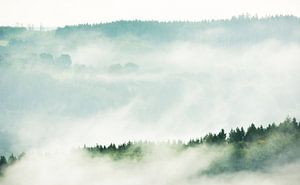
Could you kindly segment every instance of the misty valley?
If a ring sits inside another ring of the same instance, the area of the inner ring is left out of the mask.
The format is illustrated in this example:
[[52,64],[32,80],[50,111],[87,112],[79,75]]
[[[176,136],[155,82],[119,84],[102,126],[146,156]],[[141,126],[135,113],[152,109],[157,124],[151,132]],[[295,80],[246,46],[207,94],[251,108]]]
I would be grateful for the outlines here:
[[99,184],[108,185],[125,184],[186,185],[202,184],[215,185],[246,185],[251,184],[274,185],[297,185],[300,181],[300,124],[298,120],[300,115],[300,17],[284,15],[262,17],[243,15],[228,19],[193,21],[161,21],[123,20],[103,23],[70,25],[55,28],[26,26],[0,26],[0,185],[76,185],[83,184],[94,185]]

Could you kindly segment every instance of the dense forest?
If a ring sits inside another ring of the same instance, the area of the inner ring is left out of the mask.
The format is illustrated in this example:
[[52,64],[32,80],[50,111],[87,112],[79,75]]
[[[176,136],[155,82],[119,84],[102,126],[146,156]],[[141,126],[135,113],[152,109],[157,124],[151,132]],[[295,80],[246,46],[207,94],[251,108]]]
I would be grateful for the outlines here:
[[54,36],[58,39],[69,39],[73,37],[84,39],[89,38],[89,35],[100,37],[108,37],[112,38],[126,36],[132,36],[154,41],[155,41],[190,40],[196,39],[197,41],[206,42],[221,43],[225,44],[243,42],[256,42],[262,40],[266,40],[270,38],[275,38],[287,41],[295,41],[294,38],[298,37],[297,32],[300,28],[300,19],[294,16],[282,15],[260,18],[247,15],[242,15],[235,17],[235,16],[230,19],[219,20],[189,21],[171,21],[167,22],[132,20],[123,20],[112,22],[92,24],[83,24],[66,26],[46,31],[41,28],[39,30],[23,27],[16,27],[0,26],[0,39],[6,39],[13,38],[17,35],[17,40],[21,39],[22,34],[27,37],[23,39],[29,39],[34,35],[41,39],[45,39],[45,36]]
[[[298,30],[300,21],[297,17],[291,16],[276,16],[259,19],[258,17],[253,17],[246,15],[241,15],[227,20],[215,20],[195,22],[169,21],[171,22],[147,21],[118,21],[109,23],[91,24],[83,24],[75,26],[66,26],[62,28],[58,28],[56,31],[56,36],[61,37],[70,36],[79,32],[97,32],[109,37],[113,37],[125,35],[133,35],[147,39],[163,41],[170,41],[176,39],[196,39],[200,41],[208,41],[207,34],[205,31],[213,30],[212,34],[218,34],[218,32],[222,32],[222,36],[215,38],[214,43],[232,43],[244,41],[245,42],[255,42],[262,39],[267,39],[273,37],[277,37],[285,40],[289,40],[295,35],[284,35],[283,33],[289,32],[292,30]],[[254,32],[256,28],[263,29],[259,32]]]
[[230,146],[232,149],[229,155],[225,155],[219,160],[212,163],[209,169],[203,173],[213,174],[218,173],[246,170],[256,170],[263,169],[272,165],[298,160],[300,156],[300,152],[299,148],[300,144],[300,122],[296,122],[296,118],[287,118],[285,121],[277,125],[273,123],[268,125],[267,127],[251,125],[245,129],[243,127],[232,129],[226,134],[223,128],[219,133],[209,133],[203,137],[195,139],[192,139],[186,143],[180,141],[175,141],[162,143],[144,142],[130,142],[119,145],[111,144],[108,146],[97,145],[93,147],[84,147],[84,149],[91,153],[92,156],[107,155],[117,160],[118,159],[127,158],[141,160],[143,156],[148,154],[147,148],[158,145],[157,148],[169,146],[181,152],[191,148],[203,145],[214,146]]
[[[291,162],[299,159],[300,155],[300,122],[297,122],[296,118],[288,118],[277,126],[275,123],[270,124],[266,127],[260,126],[256,126],[252,123],[246,130],[243,127],[232,129],[227,134],[223,129],[218,133],[209,133],[203,137],[189,140],[188,142],[179,141],[157,142],[143,141],[133,142],[129,141],[129,142],[118,145],[112,143],[106,147],[106,145],[86,146],[80,149],[86,152],[92,157],[102,157],[107,156],[114,160],[119,160],[126,159],[139,161],[151,153],[151,148],[155,147],[159,150],[163,147],[170,147],[174,149],[179,153],[189,149],[201,146],[227,146],[231,148],[229,154],[225,154],[219,159],[213,162],[208,169],[198,173],[209,174],[217,174],[227,172],[232,172],[244,170],[261,170],[269,166],[287,162]],[[24,157],[25,153],[21,153],[17,158],[12,153],[7,159],[4,155],[0,157],[0,170],[2,171]]]

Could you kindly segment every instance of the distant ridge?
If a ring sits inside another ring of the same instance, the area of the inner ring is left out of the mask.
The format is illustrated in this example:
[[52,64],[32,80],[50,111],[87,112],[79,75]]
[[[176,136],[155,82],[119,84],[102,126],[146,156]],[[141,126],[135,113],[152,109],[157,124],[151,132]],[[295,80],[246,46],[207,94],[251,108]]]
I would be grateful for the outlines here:
[[256,42],[261,40],[265,40],[270,38],[279,40],[292,41],[300,41],[299,35],[300,29],[300,18],[293,16],[274,16],[262,18],[246,16],[239,16],[229,19],[193,22],[187,21],[173,21],[167,22],[134,20],[130,21],[122,20],[108,23],[90,24],[82,24],[58,28],[55,32],[58,37],[64,37],[79,33],[80,32],[92,32],[101,34],[102,36],[111,37],[118,37],[124,35],[130,35],[150,40],[164,41],[177,40],[191,40],[226,44],[228,43],[235,43],[236,41],[243,42]]

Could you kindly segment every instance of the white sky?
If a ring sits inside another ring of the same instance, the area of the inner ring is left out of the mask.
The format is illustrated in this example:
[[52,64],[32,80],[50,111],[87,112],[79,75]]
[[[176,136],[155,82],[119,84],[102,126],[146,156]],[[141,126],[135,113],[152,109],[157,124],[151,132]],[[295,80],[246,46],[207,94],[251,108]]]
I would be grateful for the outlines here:
[[300,0],[212,0],[136,0],[0,0],[0,25],[16,25],[16,23],[22,23],[25,27],[29,24],[40,25],[41,23],[45,26],[60,26],[68,24],[88,23],[93,23],[104,22],[123,19],[162,20],[195,20],[212,19],[229,18],[235,15],[239,15],[243,13],[248,13],[254,15],[262,16],[280,14],[292,14],[300,17]]

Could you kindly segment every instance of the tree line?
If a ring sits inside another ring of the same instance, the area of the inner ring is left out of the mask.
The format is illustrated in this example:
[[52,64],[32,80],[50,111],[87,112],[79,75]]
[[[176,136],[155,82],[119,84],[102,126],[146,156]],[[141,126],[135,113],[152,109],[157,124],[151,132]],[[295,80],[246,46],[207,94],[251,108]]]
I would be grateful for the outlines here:
[[185,149],[205,144],[210,145],[231,145],[240,146],[252,143],[266,140],[270,136],[275,134],[279,134],[283,135],[287,134],[294,137],[298,139],[300,135],[300,122],[297,122],[296,118],[291,118],[287,117],[285,121],[277,125],[273,123],[265,127],[261,125],[257,127],[252,123],[246,130],[242,127],[238,127],[235,129],[231,129],[227,134],[224,129],[217,133],[209,133],[202,137],[194,139],[191,139],[186,143],[180,140],[171,142],[157,143],[146,141],[133,142],[129,142],[118,145],[111,143],[109,146],[96,144],[96,146],[89,147],[85,146],[82,148],[92,154],[108,154],[113,156],[117,158],[124,157],[133,157],[136,155],[141,155],[142,150],[141,146],[154,145],[160,144],[173,146],[181,149]]
[[[157,143],[148,141],[128,142],[119,145],[112,143],[108,145],[85,146],[79,150],[89,153],[92,157],[105,156],[111,157],[114,160],[127,159],[140,160],[150,152],[145,149],[152,146],[159,147],[172,147],[180,152],[185,150],[203,145],[216,146],[231,146],[232,148],[230,155],[214,162],[205,173],[218,173],[231,171],[260,169],[265,165],[275,161],[280,162],[276,157],[281,156],[285,156],[284,161],[298,159],[300,158],[300,150],[298,149],[300,145],[300,122],[297,122],[296,118],[291,118],[289,117],[279,124],[270,124],[265,127],[252,124],[248,128],[240,127],[233,129],[231,129],[227,134],[223,128],[217,133],[208,133],[203,137],[191,139],[187,142],[179,141],[181,140]],[[0,174],[6,168],[22,158],[26,154],[23,153],[17,157],[12,154],[8,157],[0,156]],[[272,141],[272,136],[275,138]]]
[[248,128],[240,127],[233,129],[231,129],[227,134],[224,129],[217,133],[208,133],[203,137],[191,139],[187,142],[177,141],[156,143],[147,141],[129,142],[118,145],[112,143],[108,146],[104,145],[98,145],[89,147],[85,146],[82,149],[93,157],[106,156],[114,160],[126,159],[135,160],[142,160],[146,155],[151,154],[151,147],[156,147],[158,150],[162,147],[171,147],[179,152],[198,147],[202,145],[231,148],[219,158],[213,161],[208,167],[208,168],[198,173],[209,175],[247,170],[253,171],[256,170],[262,170],[274,165],[282,165],[288,162],[296,161],[300,159],[300,122],[297,122],[296,118],[292,118],[287,117],[281,124],[270,124],[265,127],[252,124]]
[[[184,40],[189,39],[203,41],[213,40],[213,42],[221,43],[230,41],[231,42],[245,41],[249,42],[254,40],[258,40],[275,37],[281,39],[291,39],[295,38],[286,34],[293,30],[299,30],[300,18],[293,16],[283,16],[283,15],[260,18],[255,16],[243,15],[235,17],[230,18],[232,19],[216,20],[190,21],[170,21],[166,22],[133,20],[123,20],[106,23],[88,24],[90,23],[68,26],[60,27],[55,30],[55,35],[60,38],[66,38],[75,34],[79,34],[83,38],[89,33],[93,33],[93,36],[98,35],[99,37],[103,36],[115,38],[114,37],[133,35],[149,40],[162,42],[163,41],[171,41],[175,39]],[[228,30],[220,35],[214,34],[208,37],[204,32],[214,29],[221,29]],[[253,30],[257,30],[254,33]]]

